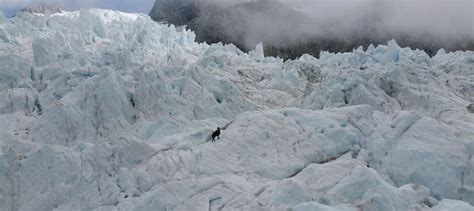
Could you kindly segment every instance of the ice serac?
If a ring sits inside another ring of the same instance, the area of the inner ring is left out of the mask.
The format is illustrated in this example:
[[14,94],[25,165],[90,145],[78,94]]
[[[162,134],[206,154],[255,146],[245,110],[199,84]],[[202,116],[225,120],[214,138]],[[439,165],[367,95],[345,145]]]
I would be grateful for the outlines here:
[[254,52],[253,52],[255,57],[260,60],[263,60],[265,56],[264,57],[264,52],[263,43],[258,43],[260,44],[257,44]]
[[[82,11],[45,14],[20,13],[15,17],[0,23],[0,210],[361,210],[474,210],[474,117],[470,109],[474,101],[474,53],[470,51],[447,53],[440,50],[436,56],[430,57],[423,51],[399,47],[395,40],[383,45],[355,49],[349,53],[321,53],[320,60],[306,54],[296,60],[284,61],[278,58],[264,57],[262,44],[246,54],[233,45],[195,43],[195,34],[183,28],[158,24],[145,15],[92,9]],[[222,127],[222,134],[216,143],[209,142],[210,134],[218,127]]]
[[[393,176],[394,180],[397,184],[402,184],[411,181],[431,187],[432,195],[439,199],[440,197],[456,198],[460,198],[464,188],[463,184],[464,171],[467,167],[470,155],[462,139],[458,139],[452,131],[444,129],[437,121],[427,118],[422,118],[412,125],[403,135],[400,139],[398,146],[391,152],[387,158],[388,163],[387,166],[389,174]],[[419,139],[415,137],[429,137],[425,139]],[[465,142],[469,142],[472,140],[466,139]],[[417,159],[418,162],[409,162]]]
[[472,206],[465,202],[452,200],[446,199],[444,199],[436,206],[431,210],[438,211],[447,210],[451,210],[470,211],[473,211],[474,209]]

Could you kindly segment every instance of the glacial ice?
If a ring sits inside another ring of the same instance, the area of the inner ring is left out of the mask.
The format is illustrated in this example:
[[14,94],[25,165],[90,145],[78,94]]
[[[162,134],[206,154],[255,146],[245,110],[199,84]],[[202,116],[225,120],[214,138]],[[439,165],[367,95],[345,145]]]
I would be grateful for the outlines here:
[[[293,210],[474,210],[474,115],[467,109],[474,101],[474,52],[440,52],[432,58],[422,51],[399,47],[395,41],[347,53],[322,53],[319,59],[306,55],[296,60],[285,62],[278,58],[264,57],[262,44],[246,54],[232,45],[196,43],[194,33],[183,28],[157,24],[145,15],[92,9],[46,15],[19,13],[15,18],[0,20],[0,171],[0,210]],[[218,127],[223,128],[221,138],[215,143],[208,142],[210,133]]]

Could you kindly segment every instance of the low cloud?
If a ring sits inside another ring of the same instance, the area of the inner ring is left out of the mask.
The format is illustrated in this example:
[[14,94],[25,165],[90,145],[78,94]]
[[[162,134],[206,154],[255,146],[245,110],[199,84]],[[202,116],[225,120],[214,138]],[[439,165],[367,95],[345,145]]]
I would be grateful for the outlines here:
[[[249,7],[239,7],[236,12],[230,12],[234,17],[220,18],[229,23],[220,24],[231,37],[234,32],[242,39],[246,48],[250,48],[260,41],[283,47],[289,43],[315,41],[322,43],[329,41],[336,43],[344,43],[340,49],[346,49],[360,44],[365,45],[371,42],[383,43],[391,39],[399,40],[404,44],[431,50],[438,48],[445,48],[449,50],[466,49],[474,50],[474,0],[323,0],[228,0],[216,2],[227,6],[240,4],[246,2],[262,3],[267,6],[266,10],[257,9]],[[283,5],[301,15],[296,15],[279,6],[270,5]],[[216,3],[215,0],[197,0],[203,3]],[[194,1],[192,0],[175,0],[179,1]],[[283,14],[278,14],[283,10]]]

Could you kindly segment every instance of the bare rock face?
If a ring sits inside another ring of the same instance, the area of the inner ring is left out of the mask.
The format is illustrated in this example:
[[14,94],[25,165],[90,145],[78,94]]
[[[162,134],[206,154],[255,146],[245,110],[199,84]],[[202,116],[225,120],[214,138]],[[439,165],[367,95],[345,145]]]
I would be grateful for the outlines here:
[[[294,31],[302,32],[310,29],[305,29],[310,23],[310,19],[303,14],[281,3],[266,1],[258,1],[235,4],[217,4],[204,1],[184,0],[178,0],[174,1],[166,0],[157,0],[150,12],[152,19],[158,22],[163,22],[180,26],[185,25],[196,33],[196,41],[200,42],[215,43],[219,42],[228,43],[232,43],[241,49],[246,51],[253,50],[258,43],[262,42],[268,55],[279,56],[282,58],[296,58],[309,50],[303,49],[304,43],[301,43],[302,36],[295,36]],[[292,26],[291,30],[284,26]]]
[[198,2],[190,0],[157,0],[149,14],[153,20],[160,22],[168,22],[177,25],[186,25],[191,21],[198,16],[198,12],[199,10],[198,6]]
[[58,5],[50,4],[40,4],[38,5],[28,6],[21,10],[24,12],[36,13],[43,14],[47,14],[60,13],[63,11],[64,11],[62,7]]

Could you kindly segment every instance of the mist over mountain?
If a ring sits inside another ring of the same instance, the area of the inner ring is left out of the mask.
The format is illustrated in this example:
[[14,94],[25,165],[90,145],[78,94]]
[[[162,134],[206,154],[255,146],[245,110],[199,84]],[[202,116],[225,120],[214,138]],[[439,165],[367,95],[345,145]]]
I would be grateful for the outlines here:
[[[316,56],[322,51],[339,52],[346,52],[362,46],[367,47],[371,44],[383,44],[392,39],[396,40],[401,46],[421,49],[426,51],[429,55],[434,55],[441,47],[447,51],[466,50],[474,50],[474,37],[472,19],[472,14],[457,9],[462,6],[471,5],[465,1],[455,1],[447,6],[436,0],[430,5],[403,2],[395,7],[392,11],[386,8],[393,3],[389,1],[375,1],[367,0],[360,3],[348,2],[331,3],[327,1],[279,1],[262,0],[258,1],[226,1],[222,2],[197,0],[157,0],[149,14],[153,20],[181,26],[185,25],[190,29],[196,32],[197,41],[211,43],[219,42],[232,43],[244,51],[254,49],[256,44],[263,41],[266,55],[277,56],[287,59],[298,57],[306,53]],[[418,14],[416,8],[427,8],[427,14]],[[445,8],[445,12],[437,15],[431,13],[437,12],[440,7]],[[449,21],[456,22],[460,26],[449,25]],[[448,19],[448,21],[440,21],[436,18],[443,19]],[[431,24],[430,15],[433,19]]]

